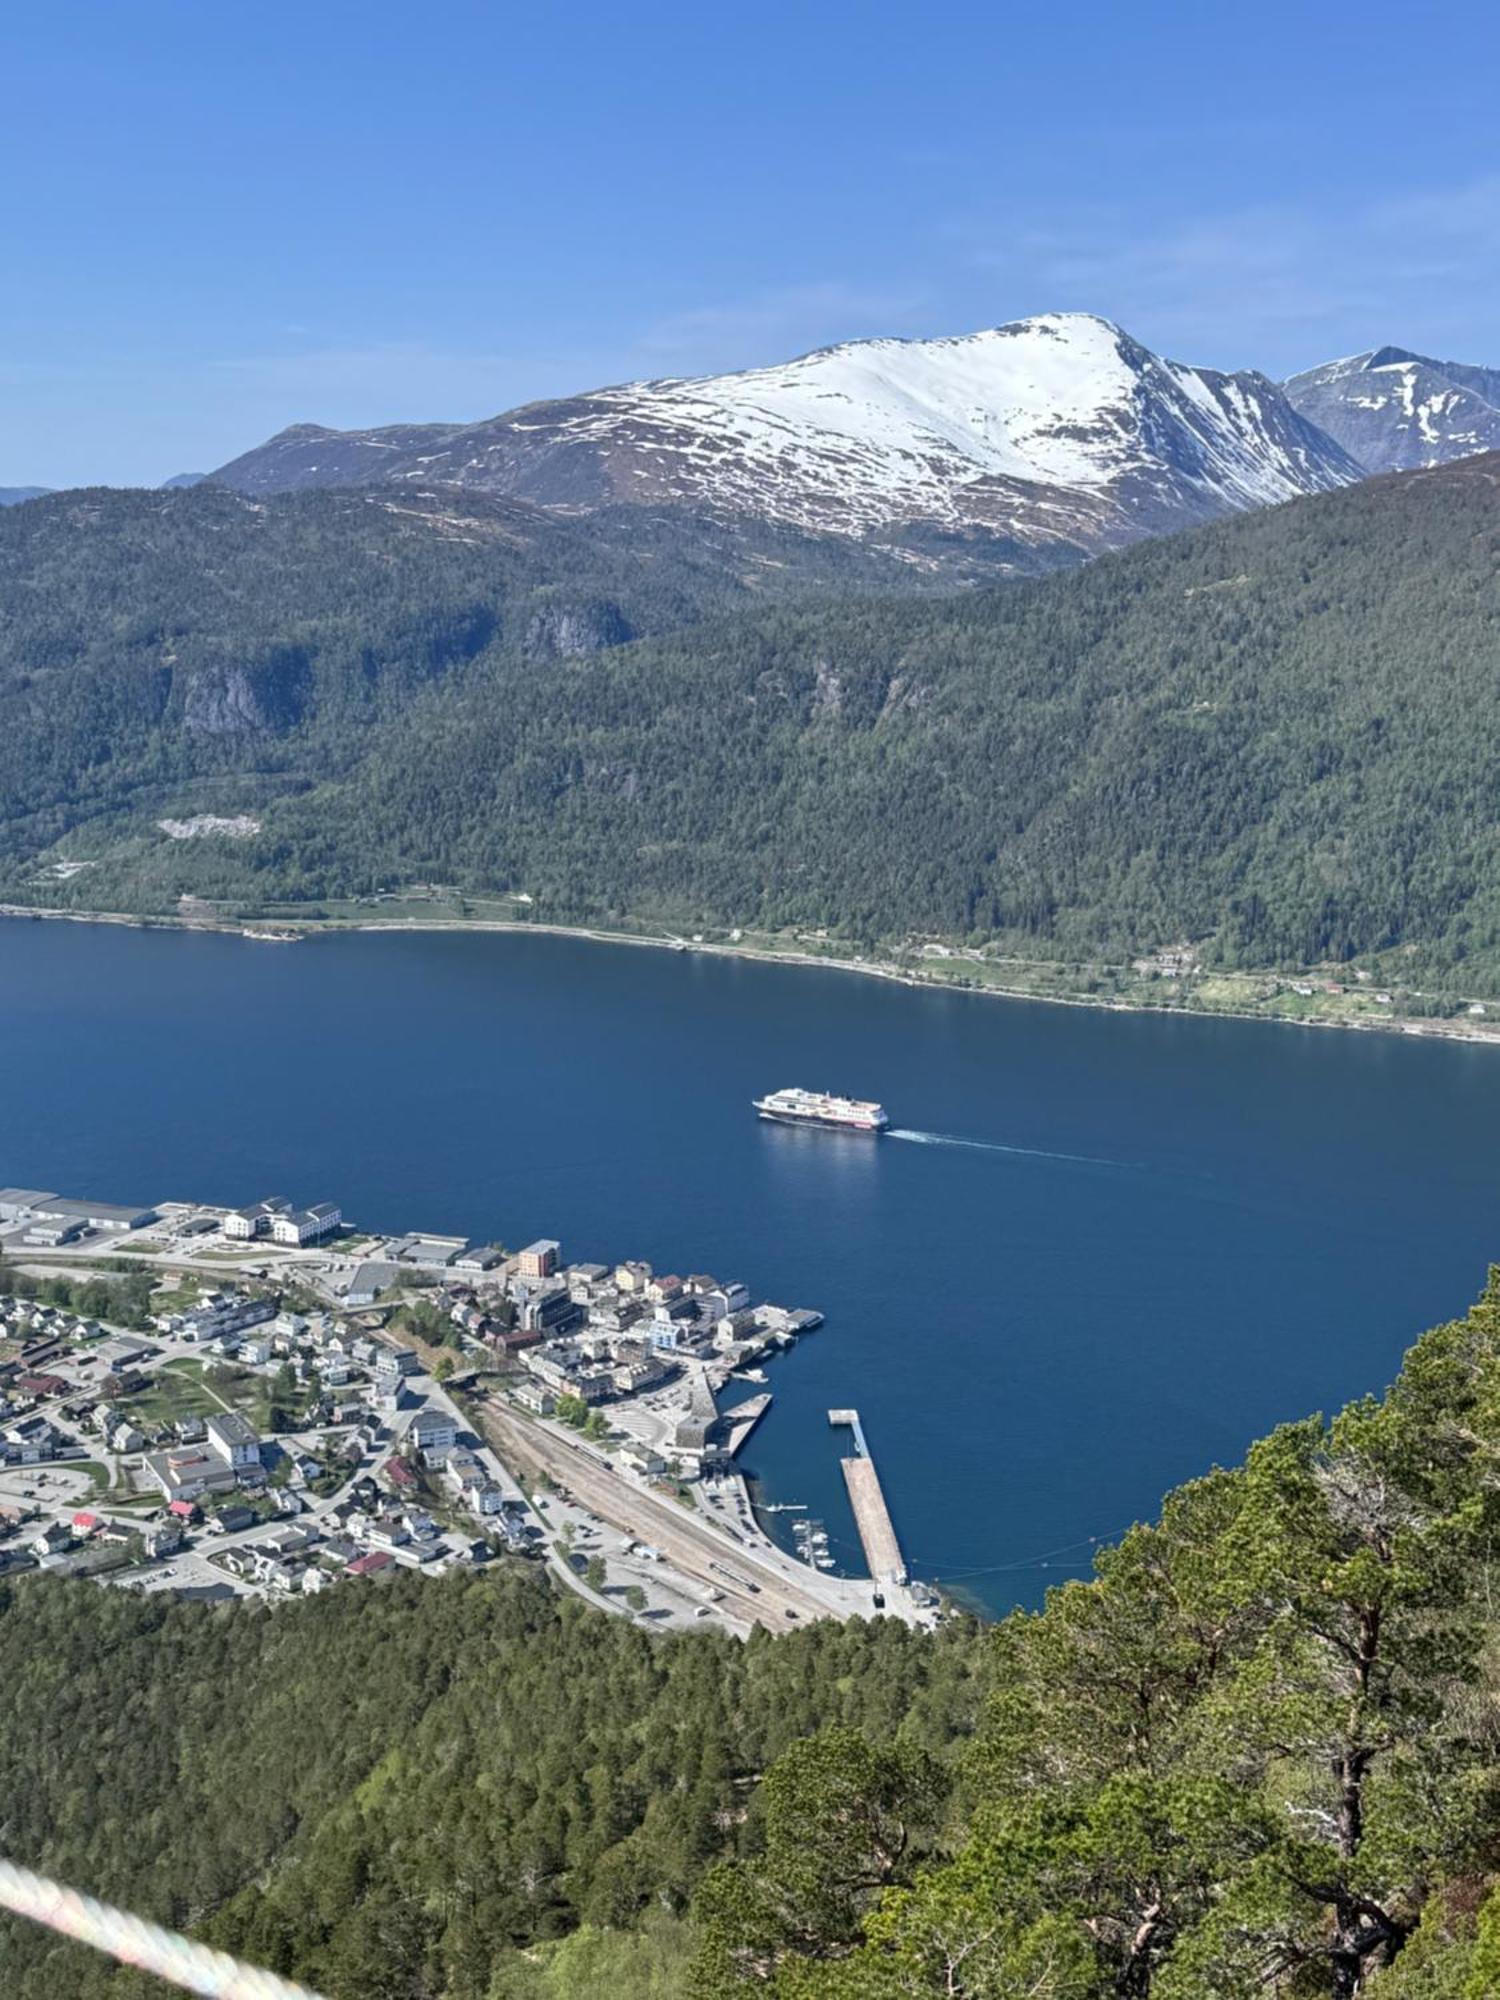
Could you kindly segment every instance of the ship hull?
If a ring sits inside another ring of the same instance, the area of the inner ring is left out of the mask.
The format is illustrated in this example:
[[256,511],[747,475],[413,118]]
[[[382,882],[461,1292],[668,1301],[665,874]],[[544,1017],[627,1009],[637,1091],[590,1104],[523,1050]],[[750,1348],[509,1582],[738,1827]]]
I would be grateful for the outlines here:
[[763,1120],[795,1126],[857,1134],[870,1137],[879,1137],[886,1128],[886,1121],[866,1123],[777,1110],[769,1110],[757,1105],[758,1114]]

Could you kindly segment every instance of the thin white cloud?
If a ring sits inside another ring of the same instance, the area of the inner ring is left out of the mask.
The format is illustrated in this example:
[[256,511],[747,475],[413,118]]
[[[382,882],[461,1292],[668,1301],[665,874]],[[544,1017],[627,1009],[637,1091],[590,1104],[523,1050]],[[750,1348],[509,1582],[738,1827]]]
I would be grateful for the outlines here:
[[1488,174],[1456,186],[1373,191],[1368,201],[1339,210],[1310,191],[1306,200],[1152,220],[1109,199],[1004,220],[982,210],[935,228],[918,278],[886,287],[833,278],[708,301],[641,322],[589,325],[565,345],[452,339],[348,340],[287,323],[271,350],[210,360],[160,351],[0,357],[0,395],[7,405],[6,477],[13,484],[150,476],[219,464],[296,420],[346,427],[439,420],[474,421],[524,403],[645,376],[702,374],[775,362],[815,347],[876,334],[948,334],[1046,309],[1094,310],[1115,319],[1153,347],[1184,360],[1281,374],[1388,340],[1471,362],[1500,364],[1500,175]]
[[925,302],[913,293],[860,289],[835,280],[763,292],[744,299],[704,305],[673,314],[648,327],[635,343],[637,354],[676,373],[703,373],[768,363],[817,347],[874,334],[889,334],[907,329]]
[[375,423],[479,420],[522,401],[574,391],[590,379],[587,371],[605,364],[600,354],[552,352],[544,356],[500,351],[462,351],[411,341],[360,345],[309,346],[268,353],[223,357],[208,364],[209,375],[234,379],[238,393],[258,403],[270,402],[289,412],[286,422],[301,416],[340,427]]
[[1131,214],[1102,204],[1002,238],[970,221],[953,231],[973,266],[1003,280],[1007,288],[1061,307],[1087,306],[1118,320],[1151,344],[1192,360],[1286,372],[1341,352],[1387,341],[1430,347],[1460,343],[1469,359],[1484,361],[1474,327],[1489,327],[1488,353],[1500,350],[1495,261],[1500,252],[1500,177],[1488,177],[1456,188],[1416,191],[1336,214],[1316,205],[1245,207],[1143,232]]
[[1369,213],[1377,226],[1389,235],[1402,237],[1416,254],[1423,249],[1440,250],[1444,245],[1460,250],[1466,257],[1480,250],[1492,257],[1500,253],[1500,175],[1488,175],[1456,189],[1410,194],[1378,203]]

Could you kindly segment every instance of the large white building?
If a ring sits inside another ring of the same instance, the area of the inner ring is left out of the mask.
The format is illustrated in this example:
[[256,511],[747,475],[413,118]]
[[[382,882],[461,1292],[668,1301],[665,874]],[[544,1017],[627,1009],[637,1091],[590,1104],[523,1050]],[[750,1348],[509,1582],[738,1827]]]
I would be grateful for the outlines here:
[[209,1448],[237,1474],[244,1470],[260,1468],[260,1440],[253,1426],[240,1413],[227,1411],[214,1413],[205,1421]]
[[291,1212],[292,1204],[285,1196],[271,1196],[249,1206],[230,1211],[223,1222],[223,1235],[236,1240],[251,1240],[269,1233],[274,1217]]
[[342,1221],[341,1209],[332,1202],[315,1203],[304,1209],[297,1209],[285,1196],[271,1196],[246,1207],[229,1211],[222,1226],[224,1236],[232,1240],[246,1241],[268,1236],[277,1243],[298,1246],[317,1240],[337,1229]]
[[145,1470],[156,1482],[168,1502],[180,1501],[194,1503],[206,1495],[233,1491],[238,1483],[237,1474],[219,1453],[208,1451],[200,1445],[175,1449],[149,1456],[145,1461]]
[[270,1233],[273,1240],[279,1243],[299,1246],[322,1238],[338,1228],[342,1222],[341,1209],[335,1203],[321,1202],[301,1210],[291,1210],[275,1215],[271,1220]]

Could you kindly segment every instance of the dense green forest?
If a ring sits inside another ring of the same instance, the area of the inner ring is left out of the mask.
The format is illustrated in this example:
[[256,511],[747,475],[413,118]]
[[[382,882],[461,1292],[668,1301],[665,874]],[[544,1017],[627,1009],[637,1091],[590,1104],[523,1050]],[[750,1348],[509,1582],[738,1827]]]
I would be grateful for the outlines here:
[[[572,1963],[597,1934],[648,1924],[640,1944],[682,1961],[688,1900],[708,1863],[757,1837],[759,1774],[809,1733],[832,1729],[948,1761],[974,1725],[984,1646],[968,1624],[926,1639],[893,1622],[820,1626],[743,1644],[710,1632],[658,1638],[645,1626],[594,1612],[521,1565],[487,1577],[348,1588],[286,1607],[192,1605],[37,1577],[0,1587],[0,1851],[312,1981],[340,2000],[579,1993],[580,1987],[537,1980],[517,1950],[574,1935]],[[38,1933],[0,1928],[5,2000],[157,1994],[155,1985]]]
[[[709,1632],[660,1636],[557,1596],[543,1578],[512,1573],[340,1591],[275,1610],[142,1600],[79,1581],[13,1580],[0,1596],[0,1849],[351,2000],[723,2000],[738,1994],[819,2000],[1494,2000],[1500,1980],[1500,1268],[1472,1312],[1423,1336],[1388,1396],[1277,1430],[1246,1458],[1182,1489],[1037,1613],[919,1636],[888,1620],[733,1641]],[[127,2000],[149,1989],[45,1935],[0,1928],[7,1997]]]
[[[891,595],[888,570],[843,571],[827,545],[725,550],[702,523],[474,519],[442,497],[318,494],[254,505],[221,493],[59,495],[0,516],[0,894],[31,903],[173,911],[185,892],[246,912],[436,880],[466,892],[525,891],[539,919],[826,929],[856,943],[933,935],[1076,959],[1195,939],[1210,964],[1302,965],[1386,952],[1439,986],[1500,991],[1500,576],[1500,476],[1492,457],[1379,480],[1148,544],[1068,573],[954,596]],[[248,812],[263,823],[254,838],[167,839],[156,819],[201,810]]]
[[289,496],[267,505],[203,485],[174,492],[83,490],[48,497],[0,517],[0,864],[22,862],[64,832],[102,816],[107,823],[223,795],[265,805],[319,777],[359,766],[377,741],[396,740],[408,709],[421,692],[478,660],[535,667],[689,625],[708,613],[791,593],[912,587],[905,568],[832,538],[794,534],[751,523],[705,524],[650,510],[610,509],[584,523],[509,501],[407,490]]

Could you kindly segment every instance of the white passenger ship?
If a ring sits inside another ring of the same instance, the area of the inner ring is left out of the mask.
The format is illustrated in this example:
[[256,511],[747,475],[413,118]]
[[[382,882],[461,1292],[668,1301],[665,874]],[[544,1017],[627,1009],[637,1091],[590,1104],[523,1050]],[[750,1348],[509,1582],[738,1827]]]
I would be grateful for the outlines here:
[[779,1122],[879,1134],[887,1128],[890,1122],[883,1106],[876,1102],[853,1100],[829,1094],[793,1087],[776,1091],[754,1101],[754,1107],[762,1118]]

